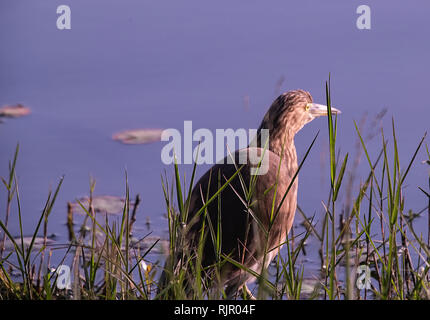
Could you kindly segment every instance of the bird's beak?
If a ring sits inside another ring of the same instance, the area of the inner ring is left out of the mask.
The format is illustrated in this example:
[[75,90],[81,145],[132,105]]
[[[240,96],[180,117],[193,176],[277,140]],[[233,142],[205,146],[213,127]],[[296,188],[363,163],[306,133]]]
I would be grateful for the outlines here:
[[[310,103],[308,104],[309,110],[308,110],[311,115],[315,117],[322,116],[327,116],[328,114],[328,107],[325,105],[318,104],[314,103]],[[341,113],[341,111],[333,107],[331,107],[331,113],[335,115]]]

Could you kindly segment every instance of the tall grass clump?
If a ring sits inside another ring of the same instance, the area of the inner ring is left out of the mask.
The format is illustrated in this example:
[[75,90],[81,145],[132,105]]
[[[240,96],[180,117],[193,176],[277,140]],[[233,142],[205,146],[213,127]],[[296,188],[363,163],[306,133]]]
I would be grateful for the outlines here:
[[[125,201],[122,215],[114,221],[109,221],[108,215],[97,217],[92,200],[96,182],[91,180],[88,207],[78,200],[76,201],[85,214],[84,220],[77,233],[75,233],[73,219],[68,215],[69,237],[69,244],[47,244],[48,235],[47,231],[48,221],[62,184],[64,177],[61,178],[54,192],[49,192],[42,212],[31,236],[26,238],[24,232],[16,167],[19,147],[17,147],[14,158],[9,167],[9,179],[1,178],[7,191],[6,216],[5,222],[0,219],[0,227],[3,235],[0,247],[2,255],[0,261],[0,299],[30,299],[34,300],[69,299],[103,299],[107,300],[130,299],[150,299],[155,286],[154,282],[155,270],[150,263],[146,263],[147,256],[157,244],[158,240],[143,243],[147,235],[140,239],[133,239],[132,229],[140,196],[137,196],[132,212],[130,208],[129,187],[126,179]],[[13,200],[16,201],[19,229],[17,238],[8,230],[7,221],[12,217],[10,208]],[[51,265],[51,257],[55,250],[65,252],[57,265]],[[56,271],[62,264],[70,266],[70,278],[65,279],[64,274]],[[42,245],[36,246],[36,240],[40,238],[42,233]],[[7,241],[12,245],[11,249],[5,250]]]

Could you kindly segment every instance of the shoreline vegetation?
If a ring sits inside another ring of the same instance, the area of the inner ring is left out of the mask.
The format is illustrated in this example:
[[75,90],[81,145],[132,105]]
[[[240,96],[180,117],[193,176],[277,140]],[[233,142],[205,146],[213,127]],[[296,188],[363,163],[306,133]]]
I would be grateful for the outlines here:
[[[298,207],[296,215],[304,220],[305,229],[299,234],[289,234],[282,249],[268,269],[256,272],[221,254],[214,267],[215,271],[209,282],[201,283],[202,275],[207,271],[199,265],[199,253],[187,252],[183,233],[188,211],[191,191],[194,184],[196,165],[188,182],[180,176],[179,164],[175,163],[173,180],[166,173],[161,179],[168,221],[169,234],[166,242],[148,234],[139,240],[135,238],[133,228],[141,196],[131,197],[126,173],[125,195],[121,203],[121,214],[115,219],[96,210],[94,193],[95,181],[90,180],[89,197],[68,205],[67,224],[70,242],[60,245],[50,243],[48,221],[64,178],[60,179],[55,189],[49,193],[32,235],[26,238],[23,232],[23,219],[16,168],[19,152],[18,145],[6,176],[1,178],[5,202],[0,207],[0,300],[17,299],[51,300],[56,299],[117,300],[152,299],[217,299],[225,297],[224,290],[216,284],[219,276],[216,271],[221,264],[230,263],[253,275],[257,280],[252,294],[259,299],[312,299],[327,300],[350,299],[403,300],[430,299],[430,173],[427,186],[412,186],[419,189],[427,206],[422,212],[414,212],[405,206],[405,182],[411,168],[418,163],[417,153],[424,148],[428,158],[422,162],[430,167],[430,151],[425,142],[426,134],[418,141],[415,151],[406,163],[400,163],[399,150],[394,120],[389,135],[381,129],[378,135],[381,142],[379,154],[369,154],[366,145],[367,138],[362,135],[360,126],[354,123],[360,156],[367,162],[368,175],[357,177],[354,169],[359,161],[341,153],[336,143],[338,117],[328,116],[328,129],[330,177],[327,182],[330,186],[328,197],[323,202],[326,211],[317,219]],[[307,283],[304,278],[308,265],[301,260],[306,251],[306,244],[311,237],[319,251],[319,269],[312,284]],[[168,261],[163,286],[159,286],[164,261],[150,262],[149,255],[167,250],[169,257],[181,257],[180,264],[173,258]],[[55,246],[61,246],[65,255],[59,260],[68,262],[69,269],[61,272],[50,264]],[[208,224],[202,228],[202,240],[205,235],[218,244],[221,231]],[[221,192],[230,183],[219,180],[219,191],[205,201],[205,205],[200,211],[204,215],[206,206],[213,201],[218,201]],[[75,226],[72,207],[81,211],[84,216],[80,229]],[[9,227],[10,219],[19,219],[18,237]],[[413,227],[417,220],[427,224],[424,234]],[[331,109],[330,88],[327,82],[326,87],[327,106]],[[347,193],[349,201],[338,199],[341,192]],[[361,181],[358,191],[351,187],[355,181]],[[246,186],[251,197],[257,178],[252,186]],[[305,162],[316,136],[301,162]],[[240,178],[240,166],[235,177]]]

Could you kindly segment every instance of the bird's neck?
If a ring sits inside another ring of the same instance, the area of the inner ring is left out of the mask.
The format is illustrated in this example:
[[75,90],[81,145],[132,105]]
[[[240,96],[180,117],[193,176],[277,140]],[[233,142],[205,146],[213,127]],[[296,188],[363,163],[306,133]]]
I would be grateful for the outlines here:
[[257,146],[261,148],[266,148],[272,152],[276,154],[281,158],[283,163],[291,170],[295,171],[298,167],[296,149],[294,143],[294,139],[295,133],[288,129],[280,130],[269,129],[268,143],[267,138],[261,131],[261,126],[257,136]]
[[282,133],[275,133],[270,135],[269,142],[269,150],[273,152],[279,156],[289,169],[293,170],[297,170],[297,158],[296,149],[294,143],[294,135],[290,134],[287,131]]

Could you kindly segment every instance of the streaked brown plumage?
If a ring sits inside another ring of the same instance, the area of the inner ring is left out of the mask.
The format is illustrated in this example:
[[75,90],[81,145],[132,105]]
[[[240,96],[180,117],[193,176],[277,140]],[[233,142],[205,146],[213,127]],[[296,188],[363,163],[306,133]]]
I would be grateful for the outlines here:
[[[268,150],[264,151],[259,137],[256,150],[252,147],[234,152],[235,161],[239,164],[239,153],[252,151],[263,152],[269,157],[267,174],[258,176],[252,199],[247,203],[253,203],[249,209],[246,204],[246,196],[243,184],[248,188],[251,181],[251,165],[250,161],[240,170],[241,180],[237,175],[227,188],[222,191],[220,198],[220,211],[218,199],[208,205],[207,217],[211,220],[205,221],[206,229],[210,224],[216,230],[218,226],[218,217],[220,213],[221,247],[221,254],[226,255],[258,273],[261,273],[265,249],[267,254],[264,263],[265,268],[278,252],[277,248],[284,242],[293,222],[297,203],[298,179],[294,180],[281,206],[281,201],[298,168],[294,137],[301,128],[316,117],[327,114],[327,107],[313,103],[311,95],[302,89],[281,94],[273,103],[265,115],[257,133],[260,138],[261,129],[269,129],[269,139]],[[192,192],[186,232],[186,237],[190,249],[194,251],[200,238],[203,215],[196,216],[197,211],[203,206],[207,195],[211,196],[235,173],[240,165],[228,164],[225,158],[221,164],[216,164],[199,179]],[[228,298],[233,298],[244,286],[247,291],[246,284],[254,279],[250,273],[242,270],[227,262],[221,269],[221,286],[225,287],[225,292]],[[209,231],[203,248],[202,267],[212,266],[216,261],[216,249]],[[280,206],[278,214],[274,220],[267,238],[261,226],[268,230],[271,219],[273,200],[276,191],[274,209]],[[332,108],[332,113],[339,113],[336,109]],[[218,177],[222,178],[220,183]]]

